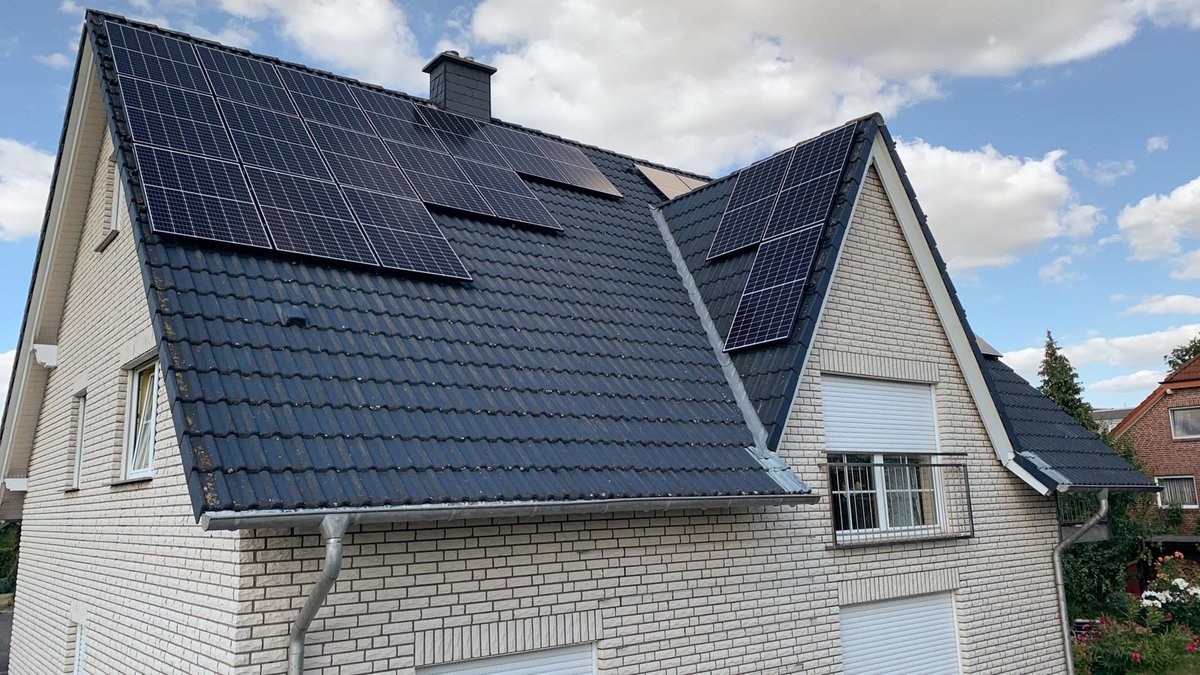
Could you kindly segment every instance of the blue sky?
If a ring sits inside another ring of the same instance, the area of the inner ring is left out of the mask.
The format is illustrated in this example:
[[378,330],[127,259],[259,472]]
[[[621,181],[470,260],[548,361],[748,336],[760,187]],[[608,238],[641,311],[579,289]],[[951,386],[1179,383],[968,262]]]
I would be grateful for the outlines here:
[[[1200,331],[1200,129],[1194,124],[1200,100],[1193,64],[1200,62],[1200,4],[1190,0],[1069,0],[1052,4],[1018,1],[971,8],[920,0],[860,8],[852,1],[819,8],[793,2],[701,5],[679,2],[486,0],[477,4],[366,0],[97,0],[97,7],[424,95],[427,85],[419,66],[442,48],[458,48],[500,68],[494,80],[495,113],[503,118],[680,167],[719,175],[848,118],[876,110],[884,112],[973,324],[1026,377],[1034,376],[1045,330],[1051,329],[1081,372],[1092,402],[1100,406],[1135,405],[1163,375],[1162,353]],[[16,347],[52,158],[57,146],[83,10],[73,3],[6,1],[8,21],[0,29],[0,85],[8,94],[0,119],[0,353]]]

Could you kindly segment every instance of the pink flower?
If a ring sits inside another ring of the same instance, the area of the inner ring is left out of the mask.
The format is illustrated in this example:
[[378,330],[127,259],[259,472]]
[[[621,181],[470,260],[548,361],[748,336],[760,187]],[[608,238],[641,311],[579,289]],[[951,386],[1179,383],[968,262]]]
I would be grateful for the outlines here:
[[1142,658],[1139,652],[1131,652],[1131,660],[1136,663],[1141,663]]
[[1168,622],[1173,620],[1173,614],[1169,612],[1165,612],[1164,617],[1165,621],[1169,621]]
[[1186,651],[1189,653],[1195,653],[1197,649],[1197,644],[1193,641],[1186,646]]

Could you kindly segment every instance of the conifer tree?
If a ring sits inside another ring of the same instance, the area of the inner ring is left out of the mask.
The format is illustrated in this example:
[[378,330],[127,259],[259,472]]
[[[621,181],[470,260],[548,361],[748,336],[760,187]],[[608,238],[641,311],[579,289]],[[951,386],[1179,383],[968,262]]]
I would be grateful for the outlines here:
[[1044,356],[1038,373],[1041,378],[1041,383],[1038,388],[1040,392],[1056,403],[1061,408],[1081,423],[1085,427],[1094,431],[1097,428],[1092,416],[1092,408],[1083,398],[1083,389],[1077,373],[1048,330],[1046,336]]

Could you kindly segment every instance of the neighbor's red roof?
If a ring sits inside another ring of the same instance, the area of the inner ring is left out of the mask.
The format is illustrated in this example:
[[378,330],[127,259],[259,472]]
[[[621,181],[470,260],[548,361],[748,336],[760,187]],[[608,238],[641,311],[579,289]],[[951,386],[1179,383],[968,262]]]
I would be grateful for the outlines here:
[[1170,374],[1164,381],[1164,383],[1177,382],[1195,380],[1200,380],[1200,356],[1197,356],[1186,362],[1179,368]]

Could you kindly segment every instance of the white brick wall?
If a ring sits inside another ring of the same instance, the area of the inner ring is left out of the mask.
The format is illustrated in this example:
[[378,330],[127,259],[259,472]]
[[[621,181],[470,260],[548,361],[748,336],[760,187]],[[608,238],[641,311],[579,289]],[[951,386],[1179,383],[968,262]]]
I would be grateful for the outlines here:
[[[154,476],[151,481],[118,486],[124,425],[128,361],[154,347],[147,299],[128,224],[102,253],[94,250],[108,223],[111,202],[110,165],[111,142],[106,138],[101,148],[59,333],[59,366],[50,372],[35,435],[24,514],[12,644],[12,673],[39,674],[68,670],[76,621],[85,619],[88,632],[88,672],[229,672],[233,667],[234,611],[238,605],[238,538],[230,533],[205,533],[194,523],[165,392],[160,386]],[[75,393],[86,388],[87,403],[81,490],[67,493],[74,439]]]
[[[319,673],[411,672],[418,665],[594,641],[602,672],[826,673],[839,671],[838,604],[955,588],[966,672],[1057,672],[1062,669],[1049,553],[1057,538],[1052,505],[998,465],[876,176],[865,188],[781,449],[781,454],[821,495],[827,495],[818,385],[821,368],[935,381],[942,451],[969,453],[977,535],[974,539],[847,550],[830,549],[828,502],[796,508],[483,520],[356,527],[346,538],[344,570],[309,633],[309,669]],[[101,254],[85,242],[80,251],[63,321],[60,366],[50,378],[31,463],[13,650],[13,673],[59,672],[67,667],[72,616],[88,615],[90,660],[97,671],[283,673],[287,631],[322,561],[322,546],[315,531],[258,531],[242,536],[203,533],[192,521],[179,458],[162,393],[155,478],[148,484],[114,487],[123,397],[121,346],[145,340],[150,320],[128,230]],[[71,397],[82,381],[88,388],[89,416],[83,491],[66,496]],[[83,237],[96,238],[108,202],[101,170]]]

